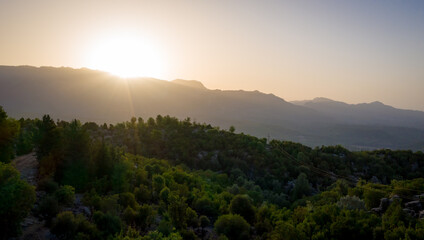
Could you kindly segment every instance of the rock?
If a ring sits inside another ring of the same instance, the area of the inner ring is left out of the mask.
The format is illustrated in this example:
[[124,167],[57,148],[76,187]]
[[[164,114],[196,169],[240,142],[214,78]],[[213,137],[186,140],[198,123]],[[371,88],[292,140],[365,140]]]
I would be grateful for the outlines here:
[[21,222],[21,226],[24,228],[28,227],[35,224],[39,222],[38,219],[33,216],[31,216],[31,215],[27,217]]
[[77,205],[82,205],[83,195],[84,194],[75,194],[75,199],[74,204]]
[[371,211],[378,214],[382,214],[383,212],[381,208],[379,207],[375,208],[372,208]]
[[402,199],[397,195],[393,195],[395,196],[392,196],[390,200],[391,202],[395,201],[399,201]]
[[82,206],[81,209],[82,214],[83,214],[88,217],[89,216],[91,216],[91,211],[88,207],[84,206]]
[[418,195],[414,195],[414,198],[416,198],[420,200],[424,200],[424,194],[420,194]]
[[418,163],[416,162],[417,163],[413,163],[411,166],[411,171],[416,171],[419,167]]
[[420,219],[424,219],[424,210],[423,210],[419,212],[419,217]]
[[381,181],[377,178],[379,177],[373,176],[369,181],[373,183],[376,183],[381,184]]
[[379,207],[383,213],[384,212],[385,212],[391,203],[393,201],[391,201],[387,198],[382,198],[381,200],[380,198],[380,203]]
[[414,211],[415,212],[420,212],[422,209],[422,205],[420,201],[411,201],[406,203],[405,202],[405,207]]
[[292,181],[288,181],[286,185],[284,186],[284,190],[285,192],[289,192],[293,189],[295,185],[295,181],[293,179]]
[[415,211],[412,210],[408,208],[404,208],[403,210],[404,212],[412,217],[415,217],[416,215]]
[[395,195],[390,198],[391,199],[386,198],[382,198],[380,199],[380,203],[379,207],[370,209],[372,212],[377,213],[381,215],[382,214],[387,210],[391,203],[395,202],[393,201],[397,201],[401,200],[399,196],[397,195]]
[[36,191],[36,197],[37,199],[41,199],[48,194],[44,191]]
[[357,183],[359,180],[359,178],[353,175],[350,175],[348,178],[355,183]]

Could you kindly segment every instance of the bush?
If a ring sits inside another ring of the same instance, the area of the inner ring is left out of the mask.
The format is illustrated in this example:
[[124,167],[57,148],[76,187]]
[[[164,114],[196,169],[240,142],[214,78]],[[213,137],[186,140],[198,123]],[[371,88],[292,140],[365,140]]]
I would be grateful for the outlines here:
[[152,224],[155,222],[156,213],[150,205],[144,204],[138,209],[138,213],[136,217],[136,222],[137,226],[139,226],[141,230],[145,230],[147,228]]
[[211,217],[215,217],[218,215],[218,211],[214,204],[210,199],[206,197],[202,197],[202,198],[196,200],[194,207],[199,214],[205,215]]
[[0,162],[0,239],[16,236],[20,231],[20,223],[29,213],[36,199],[34,187],[29,185],[26,181],[21,180],[19,172],[9,164],[4,164]]
[[170,192],[169,188],[166,187],[162,189],[159,194],[159,199],[165,202],[166,203],[168,203],[168,199]]
[[51,232],[56,235],[60,239],[100,239],[99,233],[96,227],[86,219],[84,216],[80,215],[75,216],[72,212],[66,211],[58,214],[52,225]]
[[138,202],[143,203],[147,202],[151,200],[152,194],[150,190],[145,186],[144,185],[140,185],[140,187],[134,189],[134,194]]
[[194,227],[192,228],[197,228],[199,224],[198,216],[196,212],[192,209],[189,207],[187,207],[186,212],[187,226]]
[[209,218],[203,215],[202,216],[201,215],[199,219],[200,225],[203,229],[204,228],[208,226],[209,226],[210,222]]
[[51,178],[44,178],[43,180],[39,181],[38,186],[38,190],[48,192],[46,193],[51,194],[58,190],[59,186],[57,182],[56,182]]
[[105,197],[100,199],[99,206],[100,210],[105,213],[112,213],[110,214],[118,215],[120,212],[121,211],[121,207],[119,203],[118,204],[119,196],[117,195],[111,195],[109,196],[105,196]]
[[172,223],[166,220],[162,220],[159,224],[157,230],[162,234],[165,236],[166,236],[170,235],[173,230],[173,226]]
[[20,127],[18,122],[12,119],[8,118],[7,114],[6,113],[0,105],[0,162],[7,163],[9,163],[14,157],[14,151],[15,153],[14,147],[15,137],[18,136]]
[[159,195],[160,191],[165,187],[165,179],[160,175],[154,175],[152,179],[153,181],[153,188],[155,192],[156,195]]
[[47,220],[49,220],[51,219],[58,214],[59,210],[59,204],[57,200],[54,196],[48,195],[41,200],[36,210],[37,214],[38,215]]
[[183,239],[186,240],[195,240],[199,239],[193,231],[194,230],[186,230],[184,229],[180,231],[180,233]]
[[134,225],[137,213],[132,208],[128,206],[124,211],[122,214],[122,218],[125,222],[128,225],[134,226],[132,225]]
[[67,185],[63,185],[65,186],[61,186],[55,193],[55,195],[59,203],[64,205],[67,206],[71,206],[74,204],[75,198],[75,188],[71,186]]
[[72,212],[67,211],[58,214],[51,228],[51,232],[56,235],[59,239],[73,239],[76,233],[78,225]]
[[337,206],[340,208],[342,208],[350,210],[356,210],[354,209],[361,210],[365,210],[365,203],[361,199],[356,196],[351,196],[347,195],[347,196],[340,198],[341,199],[337,202]]
[[255,222],[255,209],[247,195],[236,195],[232,200],[230,204],[230,212],[233,214],[237,214],[241,216],[248,222],[251,224]]
[[248,224],[244,218],[239,215],[228,214],[228,215],[221,215],[215,223],[214,228],[217,234],[220,235],[225,235],[230,240],[238,240],[247,239],[249,236],[250,229],[250,225]]
[[122,224],[120,218],[116,216],[109,213],[104,214],[104,213],[97,211],[93,214],[93,219],[98,229],[102,232],[104,237],[112,236],[121,231]]
[[138,206],[138,204],[135,198],[134,194],[133,194],[129,192],[125,192],[127,193],[123,193],[119,194],[119,198],[118,202],[123,208],[124,209],[128,207],[128,206],[134,209]]
[[294,188],[292,194],[292,198],[293,200],[297,200],[309,195],[310,193],[310,187],[309,182],[305,173],[300,173],[297,179],[296,180]]

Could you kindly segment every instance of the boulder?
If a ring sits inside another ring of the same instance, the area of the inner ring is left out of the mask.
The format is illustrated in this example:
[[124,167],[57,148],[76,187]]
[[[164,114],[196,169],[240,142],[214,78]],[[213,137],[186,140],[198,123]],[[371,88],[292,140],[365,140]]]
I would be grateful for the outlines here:
[[392,201],[387,198],[382,198],[380,201],[380,203],[379,207],[383,213],[384,212],[388,209],[388,208]]
[[422,206],[421,202],[417,200],[418,201],[412,201],[405,203],[405,208],[407,208],[413,210],[415,212],[420,212],[422,210]]
[[424,194],[420,194],[418,195],[414,195],[414,197],[420,200],[424,200]]
[[423,210],[419,212],[419,217],[420,219],[424,219],[424,210]]
[[376,213],[380,215],[383,213],[382,209],[379,207],[375,208],[372,208],[371,211],[372,212]]
[[412,210],[408,208],[404,208],[403,210],[404,212],[412,217],[416,217],[416,215],[415,211]]
[[381,181],[377,178],[379,177],[373,176],[372,177],[369,181],[372,183],[374,183],[381,184]]
[[399,201],[402,199],[397,195],[393,195],[390,199],[391,202],[395,201]]

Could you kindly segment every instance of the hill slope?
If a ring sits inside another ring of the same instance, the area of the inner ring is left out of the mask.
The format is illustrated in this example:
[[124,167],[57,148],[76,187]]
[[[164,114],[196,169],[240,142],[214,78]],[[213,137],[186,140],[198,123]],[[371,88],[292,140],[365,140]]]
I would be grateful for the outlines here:
[[[194,81],[177,80],[170,82],[151,78],[133,79],[126,81],[103,72],[81,69],[42,67],[38,68],[26,66],[14,67],[0,66],[0,103],[12,117],[38,117],[47,112],[54,118],[69,120],[76,117],[84,121],[109,122],[125,121],[133,116],[147,118],[158,114],[175,116],[181,118],[189,117],[198,122],[206,122],[226,128],[233,125],[240,131],[261,137],[268,137],[296,141],[312,146],[341,144],[351,149],[365,148],[424,149],[424,118],[410,119],[409,113],[402,115],[405,110],[392,109],[392,114],[382,118],[392,119],[392,116],[399,116],[400,120],[393,121],[389,124],[362,115],[354,121],[354,117],[343,118],[336,108],[326,111],[320,108],[315,108],[306,103],[301,106],[286,101],[272,94],[266,94],[256,91],[227,91],[206,89],[200,82]],[[353,117],[358,114],[353,112]]]

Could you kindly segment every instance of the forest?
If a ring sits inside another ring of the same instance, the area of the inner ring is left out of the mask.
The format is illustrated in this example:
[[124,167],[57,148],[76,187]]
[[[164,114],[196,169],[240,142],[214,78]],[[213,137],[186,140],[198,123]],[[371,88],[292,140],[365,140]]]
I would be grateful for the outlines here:
[[[313,148],[289,141],[260,138],[237,132],[235,127],[224,129],[186,119],[182,120],[172,117],[159,115],[155,118],[132,118],[126,122],[115,124],[53,120],[48,114],[39,119],[11,119],[0,106],[0,239],[17,239],[25,229],[21,224],[30,214],[41,220],[48,230],[50,239],[176,240],[181,239],[218,239],[222,240],[261,239],[283,240],[298,239],[366,239],[405,240],[424,239],[424,153],[401,150],[350,151],[341,146],[324,146]],[[14,157],[33,153],[37,162],[36,184],[32,185],[22,178],[13,163]]]

